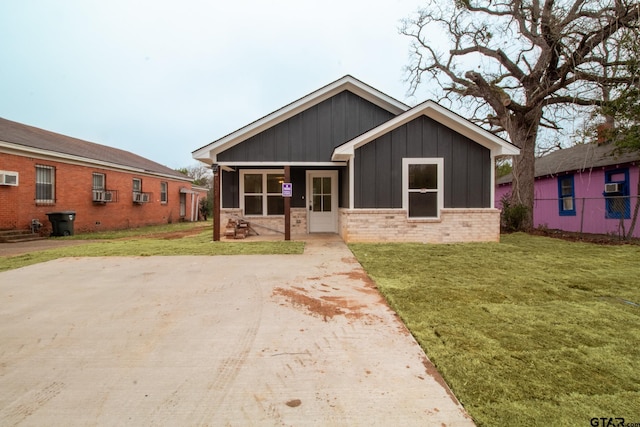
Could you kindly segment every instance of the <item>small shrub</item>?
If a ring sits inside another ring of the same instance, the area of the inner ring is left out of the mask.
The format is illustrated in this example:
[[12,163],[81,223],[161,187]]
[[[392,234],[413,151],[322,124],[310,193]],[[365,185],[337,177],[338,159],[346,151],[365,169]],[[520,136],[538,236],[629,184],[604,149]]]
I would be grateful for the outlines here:
[[512,196],[508,193],[501,198],[502,207],[501,220],[501,228],[502,232],[506,232],[523,231],[529,214],[529,210],[524,204],[512,204],[510,198]]

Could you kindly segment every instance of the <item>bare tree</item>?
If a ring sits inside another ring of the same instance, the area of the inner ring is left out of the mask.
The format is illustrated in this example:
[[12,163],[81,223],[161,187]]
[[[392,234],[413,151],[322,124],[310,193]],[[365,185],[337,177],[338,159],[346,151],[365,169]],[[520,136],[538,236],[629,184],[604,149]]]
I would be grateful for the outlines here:
[[194,165],[177,169],[177,171],[191,178],[192,178],[194,184],[197,185],[211,188],[212,184],[212,177],[213,179],[212,171],[209,167],[203,164],[196,164]]
[[[539,132],[545,128],[556,130],[561,127],[561,120],[573,117],[583,109],[587,112],[603,104],[603,89],[628,81],[630,77],[622,65],[627,61],[618,45],[623,33],[638,33],[639,4],[637,0],[429,0],[428,6],[404,22],[401,32],[412,38],[411,62],[407,68],[412,94],[428,79],[436,82],[443,91],[442,99],[458,100],[471,111],[476,121],[490,128],[493,132],[504,134],[521,149],[521,155],[514,159],[513,168],[512,205],[523,205],[530,211],[523,228],[529,228],[533,225],[534,175],[535,151]],[[450,50],[442,51],[435,37],[447,35]]]

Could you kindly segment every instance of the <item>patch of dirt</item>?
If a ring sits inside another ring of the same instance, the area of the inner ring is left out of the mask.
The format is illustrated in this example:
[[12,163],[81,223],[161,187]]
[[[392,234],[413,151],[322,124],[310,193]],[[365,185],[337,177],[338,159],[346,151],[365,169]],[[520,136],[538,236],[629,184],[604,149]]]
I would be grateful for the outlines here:
[[561,239],[568,241],[581,242],[603,245],[640,245],[640,239],[636,239],[624,240],[619,236],[604,234],[595,234],[572,232],[555,229],[534,229],[529,234],[538,236],[542,236]]
[[190,229],[172,232],[162,232],[124,238],[123,240],[142,239],[164,239],[169,240],[174,239],[178,239],[199,234],[205,230],[210,226],[198,226]]
[[301,401],[300,399],[293,399],[287,402],[286,401],[286,405],[290,407],[296,407],[300,406],[302,402]]
[[351,319],[359,319],[368,315],[359,311],[366,306],[357,303],[344,297],[334,296],[324,296],[317,298],[309,295],[304,289],[297,287],[287,289],[278,287],[273,289],[273,295],[284,296],[291,304],[305,307],[312,314],[323,318],[325,322],[336,316],[341,315]]
[[273,289],[273,294],[283,296],[289,300],[292,304],[306,307],[308,311],[315,315],[322,317],[325,322],[337,315],[342,315],[345,313],[340,308],[334,304],[322,301],[323,300],[314,298],[301,291],[292,289],[278,288]]

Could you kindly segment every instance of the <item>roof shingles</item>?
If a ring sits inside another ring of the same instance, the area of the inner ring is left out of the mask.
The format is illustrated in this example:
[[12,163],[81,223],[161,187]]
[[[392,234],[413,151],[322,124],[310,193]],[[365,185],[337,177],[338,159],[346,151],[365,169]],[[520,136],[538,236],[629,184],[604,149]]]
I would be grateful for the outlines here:
[[[588,169],[635,162],[640,161],[640,152],[636,151],[620,151],[616,145],[611,143],[603,144],[581,144],[568,148],[555,151],[545,156],[536,159],[535,164],[535,177],[551,176],[566,172],[581,172]],[[509,174],[497,180],[497,184],[505,184],[512,182],[512,175]]]
[[182,174],[168,167],[127,151],[75,138],[0,118],[0,141],[20,145],[31,148],[108,163],[126,167],[140,169],[148,173],[157,174],[174,177],[180,179],[189,179]]

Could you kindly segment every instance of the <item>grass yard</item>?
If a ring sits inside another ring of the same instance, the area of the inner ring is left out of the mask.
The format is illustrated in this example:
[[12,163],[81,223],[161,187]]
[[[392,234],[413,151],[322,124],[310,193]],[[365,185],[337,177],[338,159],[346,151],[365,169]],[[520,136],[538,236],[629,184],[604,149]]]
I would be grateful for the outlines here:
[[212,225],[204,227],[197,223],[184,223],[109,232],[91,233],[59,238],[61,240],[88,240],[93,241],[73,246],[44,250],[16,256],[0,257],[0,272],[22,267],[63,257],[102,256],[155,256],[178,255],[220,255],[275,254],[301,254],[304,249],[304,242],[282,241],[264,241],[233,243],[221,241],[216,243],[212,241]]
[[625,423],[640,423],[640,246],[605,246],[520,234],[504,235],[501,244],[486,243],[448,245],[396,244],[351,244],[350,248],[411,331],[469,413],[480,426],[516,425],[521,426],[589,426],[591,418],[625,418]]

